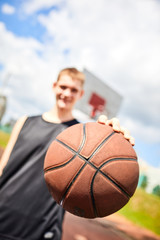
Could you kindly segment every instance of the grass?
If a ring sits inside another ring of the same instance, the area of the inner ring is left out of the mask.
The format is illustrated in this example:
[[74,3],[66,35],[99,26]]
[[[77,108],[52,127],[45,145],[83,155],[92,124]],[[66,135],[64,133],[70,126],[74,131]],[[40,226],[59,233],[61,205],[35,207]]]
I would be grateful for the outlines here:
[[9,133],[6,133],[0,130],[0,147],[2,147],[4,149],[6,146],[8,142],[10,135]]
[[160,235],[160,197],[150,194],[146,193],[143,189],[139,188],[138,188],[134,195],[126,205],[126,206],[122,208],[119,212],[122,215],[136,224],[140,226],[148,229],[159,235]]

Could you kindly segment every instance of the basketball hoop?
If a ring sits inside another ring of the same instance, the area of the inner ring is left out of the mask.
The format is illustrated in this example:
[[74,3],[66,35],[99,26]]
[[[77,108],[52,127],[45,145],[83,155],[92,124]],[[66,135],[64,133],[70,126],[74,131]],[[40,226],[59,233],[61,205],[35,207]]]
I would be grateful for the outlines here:
[[92,93],[91,97],[90,98],[89,103],[92,107],[92,109],[90,115],[91,118],[95,118],[97,114],[97,112],[101,112],[99,113],[103,112],[106,102],[107,101],[96,93]]

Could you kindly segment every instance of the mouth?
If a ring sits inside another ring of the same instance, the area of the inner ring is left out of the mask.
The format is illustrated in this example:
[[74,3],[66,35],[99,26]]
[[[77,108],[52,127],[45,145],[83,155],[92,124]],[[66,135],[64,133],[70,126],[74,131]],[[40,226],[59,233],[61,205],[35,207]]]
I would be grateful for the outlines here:
[[71,101],[71,99],[65,98],[59,98],[59,100],[65,102],[66,103],[70,103]]
[[68,98],[64,98],[60,97],[58,98],[58,102],[64,106],[65,106],[72,103],[72,100]]

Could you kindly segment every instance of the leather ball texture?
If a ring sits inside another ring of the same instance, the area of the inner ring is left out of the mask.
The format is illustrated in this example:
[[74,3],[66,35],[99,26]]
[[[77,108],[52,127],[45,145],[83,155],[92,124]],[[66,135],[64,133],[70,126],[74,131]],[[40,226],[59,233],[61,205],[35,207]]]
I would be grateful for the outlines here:
[[89,122],[84,124],[80,123],[72,126],[66,129],[58,135],[56,139],[52,142],[47,151],[44,163],[44,177],[49,190],[55,201],[63,207],[67,211],[75,215],[86,218],[94,218],[107,216],[121,209],[129,200],[133,195],[137,187],[139,176],[139,166],[137,160],[137,156],[135,151],[131,144],[124,138],[123,134],[113,131],[112,127],[94,122]]

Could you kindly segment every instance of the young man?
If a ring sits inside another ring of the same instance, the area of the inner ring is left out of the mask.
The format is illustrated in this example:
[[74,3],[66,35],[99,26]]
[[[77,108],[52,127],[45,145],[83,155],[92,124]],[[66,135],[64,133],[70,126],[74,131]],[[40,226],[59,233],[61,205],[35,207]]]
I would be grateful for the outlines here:
[[[55,139],[58,134],[66,128],[79,122],[72,116],[72,110],[75,104],[83,95],[84,74],[74,68],[68,68],[61,71],[56,82],[53,84],[53,88],[56,98],[56,104],[50,111],[45,113],[41,116],[23,117],[17,122],[14,128],[9,142],[0,162],[0,171],[1,175],[0,182],[0,240],[36,240],[53,239],[60,240],[62,232],[62,224],[64,215],[64,211],[54,200],[51,196],[46,186],[43,175],[43,165],[46,152],[51,142]],[[126,138],[134,145],[134,140],[126,130],[122,130],[117,119],[113,119],[108,121],[106,116],[101,116],[99,119],[99,123],[112,125],[114,130],[123,132],[125,138]]]

